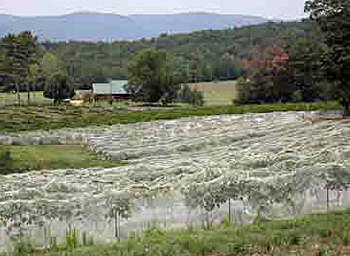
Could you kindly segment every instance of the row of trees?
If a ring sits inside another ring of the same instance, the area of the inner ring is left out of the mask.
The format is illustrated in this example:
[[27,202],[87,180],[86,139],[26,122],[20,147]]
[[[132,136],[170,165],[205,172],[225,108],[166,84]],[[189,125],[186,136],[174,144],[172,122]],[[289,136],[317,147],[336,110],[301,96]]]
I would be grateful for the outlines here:
[[[20,96],[19,92],[21,79],[25,79],[30,80],[30,78],[34,76],[35,71],[36,57],[36,50],[37,38],[32,35],[29,31],[25,31],[16,36],[17,35],[11,34],[5,36],[1,42],[1,46],[4,50],[3,51],[3,55],[1,56],[0,75],[4,76],[11,79],[11,81],[14,86],[18,96],[19,101],[20,103]],[[29,87],[27,82],[28,102],[30,101]]]
[[19,105],[21,103],[20,92],[26,91],[28,96],[28,104],[30,104],[30,92],[38,90],[44,91],[44,96],[53,99],[56,103],[60,100],[74,95],[74,90],[69,82],[69,80],[64,71],[63,64],[55,55],[47,52],[45,53],[43,48],[38,43],[37,37],[36,37],[29,31],[24,31],[17,35],[13,34],[9,34],[0,41],[1,48],[0,63],[0,71],[2,91],[16,91]]
[[258,45],[252,46],[250,59],[243,61],[243,67],[245,71],[245,76],[238,79],[238,93],[236,102],[242,104],[258,102],[277,102],[300,101],[309,102],[317,100],[328,100],[330,95],[327,90],[325,78],[319,71],[320,64],[319,57],[323,53],[324,49],[320,43],[316,43],[311,39],[298,39],[295,43],[284,50],[279,45],[270,45],[266,46]]
[[[244,62],[246,70],[248,70],[247,79],[239,79],[238,84],[239,94],[238,103],[248,103],[256,100],[268,102],[279,101],[306,101],[334,99],[338,100],[343,107],[343,116],[350,116],[350,73],[349,69],[350,63],[350,5],[347,1],[339,0],[308,0],[305,4],[305,12],[310,13],[311,19],[318,24],[318,27],[314,28],[315,32],[308,37],[300,38],[293,43],[285,46],[285,51],[289,54],[284,54],[281,48],[275,46],[263,47],[261,45],[253,47],[249,61]],[[269,52],[269,57],[266,58],[266,52]]]
[[233,80],[242,75],[240,60],[248,59],[250,55],[250,45],[269,45],[274,44],[284,46],[294,43],[296,39],[306,37],[315,33],[312,21],[299,22],[270,23],[227,30],[215,31],[211,30],[195,32],[189,34],[165,35],[156,38],[131,42],[123,41],[116,41],[111,43],[99,42],[45,42],[40,44],[45,55],[49,53],[61,62],[60,66],[68,76],[72,78],[76,88],[86,88],[94,82],[104,82],[106,78],[117,79],[128,79],[128,63],[136,54],[146,49],[155,49],[159,51],[165,51],[173,56],[174,62],[174,72],[185,82],[194,82],[220,80]]
[[[74,85],[75,89],[90,89],[93,82],[106,82],[106,78],[117,79],[124,79],[131,77],[129,64],[136,54],[146,49],[154,49],[160,52],[167,52],[171,57],[175,84],[193,82],[235,79],[245,73],[241,59],[250,59],[250,45],[269,45],[273,42],[282,46],[294,44],[295,38],[314,34],[313,24],[308,21],[300,23],[272,23],[220,31],[203,31],[179,35],[165,35],[149,40],[143,40],[132,42],[95,43],[81,42],[64,42],[56,43],[46,42],[38,45],[40,55],[38,59],[40,75],[35,80],[35,84],[22,79],[17,86],[19,91],[26,91],[29,83],[29,88],[43,90],[49,78],[57,72],[68,76]],[[3,89],[12,91],[11,84]],[[0,48],[0,55],[3,53]]]
[[[17,92],[19,105],[20,103],[20,92],[24,90],[28,92],[28,105],[30,102],[30,91],[35,90],[44,90],[44,96],[50,98],[54,99],[54,103],[58,103],[63,99],[74,97],[74,77],[68,75],[67,65],[56,56],[49,52],[44,52],[44,50],[37,42],[37,38],[28,31],[24,31],[18,35],[10,34],[5,37],[1,42],[3,47],[2,54],[0,61],[0,74],[3,78],[4,86],[4,90]],[[129,63],[129,85],[127,90],[133,94],[138,95],[139,100],[146,102],[156,102],[160,101],[165,105],[177,99],[181,99],[181,95],[187,95],[182,97],[183,101],[196,104],[203,104],[203,96],[199,93],[180,88],[179,84],[182,80],[182,73],[175,71],[175,65],[173,56],[164,51],[160,51],[153,49],[148,49],[139,53]],[[98,82],[106,82],[107,78],[103,77]],[[198,98],[201,100],[192,100]]]

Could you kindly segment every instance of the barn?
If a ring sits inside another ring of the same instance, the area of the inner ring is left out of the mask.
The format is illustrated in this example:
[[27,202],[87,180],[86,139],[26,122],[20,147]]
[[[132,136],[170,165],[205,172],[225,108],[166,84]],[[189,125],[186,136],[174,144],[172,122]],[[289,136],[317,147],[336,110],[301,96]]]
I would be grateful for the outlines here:
[[93,90],[94,100],[99,101],[118,101],[127,100],[131,99],[132,95],[125,90],[126,85],[128,84],[128,80],[113,80],[108,83],[95,83],[91,86],[93,86]]

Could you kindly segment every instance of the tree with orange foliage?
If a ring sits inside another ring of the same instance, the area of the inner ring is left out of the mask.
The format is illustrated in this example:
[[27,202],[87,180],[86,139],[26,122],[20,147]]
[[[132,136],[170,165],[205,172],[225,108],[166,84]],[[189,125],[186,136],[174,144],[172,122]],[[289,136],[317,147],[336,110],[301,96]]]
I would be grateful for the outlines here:
[[280,45],[255,45],[251,47],[250,58],[251,59],[243,61],[242,65],[249,77],[250,83],[250,92],[251,102],[258,102],[262,101],[266,102],[285,101],[291,100],[291,96],[294,90],[293,83],[290,83],[291,71],[288,64],[289,56],[282,49]]

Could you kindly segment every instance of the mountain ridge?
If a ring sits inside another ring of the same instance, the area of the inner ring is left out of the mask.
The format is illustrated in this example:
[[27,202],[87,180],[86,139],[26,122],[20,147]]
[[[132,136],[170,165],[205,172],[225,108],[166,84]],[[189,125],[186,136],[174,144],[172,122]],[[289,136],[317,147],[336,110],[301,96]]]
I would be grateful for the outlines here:
[[163,33],[173,34],[182,33],[187,33],[200,30],[221,29],[233,28],[239,26],[260,24],[268,21],[268,19],[259,16],[235,14],[221,14],[215,13],[195,12],[171,14],[139,14],[123,15],[111,13],[103,13],[82,11],[56,16],[39,16],[27,17],[4,14],[0,14],[0,38],[9,33],[18,33],[24,30],[28,30],[32,31],[38,36],[40,40],[61,41],[77,40],[78,41],[104,41],[127,40],[138,40],[144,38],[149,38],[156,37]]

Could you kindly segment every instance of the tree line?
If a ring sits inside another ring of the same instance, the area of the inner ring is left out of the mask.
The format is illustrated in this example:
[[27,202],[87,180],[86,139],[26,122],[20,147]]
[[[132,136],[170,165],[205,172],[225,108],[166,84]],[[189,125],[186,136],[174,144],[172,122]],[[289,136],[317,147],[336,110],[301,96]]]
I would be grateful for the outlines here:
[[181,76],[183,81],[190,82],[221,80],[233,80],[243,74],[239,61],[249,58],[250,50],[250,45],[279,45],[283,47],[293,43],[298,38],[303,38],[315,33],[313,28],[314,24],[309,21],[303,22],[294,22],[270,23],[225,30],[212,30],[195,32],[188,34],[169,35],[165,34],[155,38],[130,42],[126,41],[116,41],[111,43],[101,42],[94,43],[90,42],[43,42],[39,44],[42,52],[40,57],[45,59],[43,67],[52,66],[60,67],[71,78],[77,88],[87,88],[94,82],[104,82],[106,78],[117,79],[128,79],[128,63],[139,52],[146,49],[153,49],[165,51],[173,56],[174,66],[177,76]]

